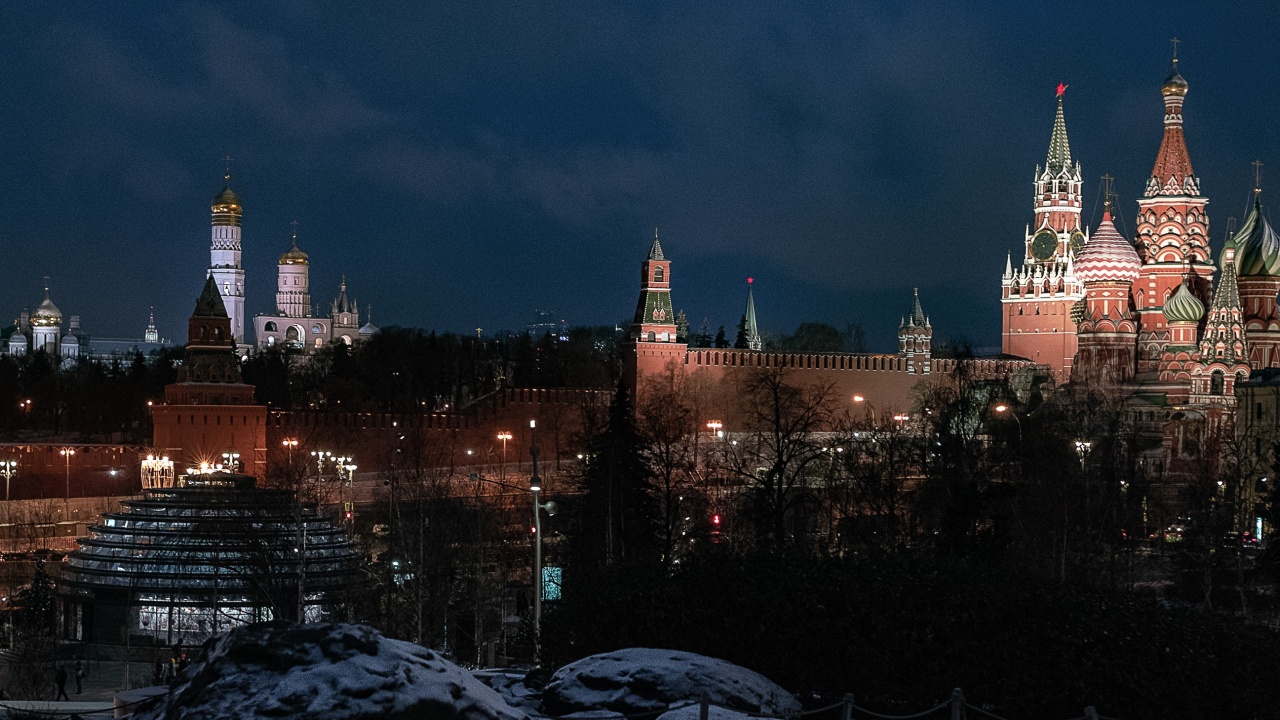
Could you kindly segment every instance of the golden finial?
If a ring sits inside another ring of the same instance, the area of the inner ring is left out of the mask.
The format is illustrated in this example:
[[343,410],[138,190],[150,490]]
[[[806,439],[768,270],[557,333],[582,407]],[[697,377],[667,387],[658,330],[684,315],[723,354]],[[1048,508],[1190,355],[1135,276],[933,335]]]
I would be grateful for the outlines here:
[[1104,212],[1109,213],[1112,207],[1112,201],[1116,196],[1113,190],[1113,182],[1114,178],[1108,174],[1104,174],[1101,178],[1103,182],[1104,190]]
[[229,154],[224,156],[224,178],[225,182],[229,185],[230,177],[230,166],[232,159]]
[[298,221],[296,219],[291,222],[292,230],[292,243],[296,248],[297,229],[298,225]]

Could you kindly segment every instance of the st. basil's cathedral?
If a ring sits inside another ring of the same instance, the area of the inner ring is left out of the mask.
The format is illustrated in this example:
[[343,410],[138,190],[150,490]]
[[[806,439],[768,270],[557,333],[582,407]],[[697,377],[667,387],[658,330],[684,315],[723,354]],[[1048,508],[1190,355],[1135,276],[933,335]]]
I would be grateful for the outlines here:
[[[1071,160],[1062,105],[1063,86],[1059,86],[1058,105],[1045,169],[1036,173],[1035,225],[1026,233],[1026,254],[1019,269],[1008,262],[1002,279],[1002,351],[1049,366],[1059,381],[1116,389],[1133,398],[1134,411],[1148,420],[1161,421],[1181,413],[1217,425],[1235,406],[1235,388],[1255,370],[1280,366],[1280,319],[1275,302],[1280,286],[1280,241],[1263,213],[1260,184],[1255,183],[1253,205],[1237,232],[1229,232],[1218,261],[1217,279],[1209,245],[1208,201],[1193,170],[1183,131],[1183,104],[1189,88],[1174,58],[1172,72],[1160,87],[1164,103],[1163,138],[1138,208],[1135,241],[1124,238],[1113,223],[1112,197],[1108,187],[1104,215],[1090,238],[1081,226],[1081,170]],[[1142,403],[1159,412],[1143,412]]]

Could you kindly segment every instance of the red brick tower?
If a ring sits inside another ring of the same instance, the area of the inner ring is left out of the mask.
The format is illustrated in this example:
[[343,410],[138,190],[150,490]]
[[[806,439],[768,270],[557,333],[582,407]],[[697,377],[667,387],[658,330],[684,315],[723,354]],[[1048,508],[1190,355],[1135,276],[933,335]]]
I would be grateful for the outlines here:
[[676,317],[670,296],[671,278],[671,262],[665,258],[656,230],[647,259],[642,262],[641,290],[630,334],[632,346],[627,369],[628,379],[633,389],[638,389],[638,380],[645,375],[659,373],[671,361],[684,362],[687,352],[687,343],[678,336]]
[[1162,308],[1186,278],[1191,293],[1207,305],[1214,268],[1208,249],[1208,219],[1204,209],[1208,200],[1200,194],[1199,182],[1194,174],[1184,139],[1182,107],[1189,86],[1179,73],[1175,54],[1172,71],[1161,87],[1165,108],[1163,139],[1143,197],[1138,200],[1139,210],[1136,226],[1136,243],[1143,265],[1141,274],[1134,284],[1133,293],[1139,316],[1138,373],[1158,372],[1170,334]]
[[1002,280],[1002,352],[1049,365],[1059,382],[1065,382],[1070,376],[1077,348],[1076,327],[1070,316],[1072,307],[1084,297],[1084,289],[1076,275],[1072,260],[1089,239],[1081,227],[1081,171],[1078,163],[1072,164],[1063,111],[1063,96],[1066,86],[1059,83],[1057,90],[1057,108],[1045,168],[1037,166],[1035,175],[1034,224],[1027,227],[1024,234],[1024,254],[1021,266],[1015,271],[1010,256]]
[[931,348],[932,328],[930,320],[923,310],[917,289],[916,287],[910,313],[902,318],[898,331],[899,343],[899,355],[906,358],[908,373],[929,374],[931,370]]
[[153,409],[154,446],[168,454],[182,468],[222,462],[222,453],[239,453],[242,473],[264,478],[266,443],[266,407],[254,404],[254,388],[242,381],[231,322],[214,277],[209,275],[189,322],[189,336],[184,363],[178,370],[178,382],[166,386],[164,403]]

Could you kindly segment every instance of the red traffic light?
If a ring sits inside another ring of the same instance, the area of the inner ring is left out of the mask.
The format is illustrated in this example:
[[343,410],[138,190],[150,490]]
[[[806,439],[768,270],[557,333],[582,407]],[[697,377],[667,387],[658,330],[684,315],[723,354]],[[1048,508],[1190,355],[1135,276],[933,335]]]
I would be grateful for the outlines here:
[[721,523],[721,516],[718,514],[714,514],[711,519],[712,524],[719,527]]
[[348,522],[352,521],[353,517],[353,513],[350,511],[346,511],[344,514],[344,519]]

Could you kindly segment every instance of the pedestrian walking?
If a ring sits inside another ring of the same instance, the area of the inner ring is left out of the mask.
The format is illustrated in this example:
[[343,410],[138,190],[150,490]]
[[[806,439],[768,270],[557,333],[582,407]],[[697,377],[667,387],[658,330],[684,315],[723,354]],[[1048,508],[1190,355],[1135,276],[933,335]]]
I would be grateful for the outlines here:
[[69,701],[70,699],[66,691],[66,683],[68,678],[68,674],[65,665],[59,665],[56,670],[55,677],[55,681],[58,693],[54,700],[65,700]]

